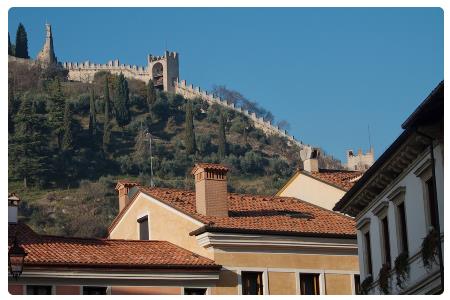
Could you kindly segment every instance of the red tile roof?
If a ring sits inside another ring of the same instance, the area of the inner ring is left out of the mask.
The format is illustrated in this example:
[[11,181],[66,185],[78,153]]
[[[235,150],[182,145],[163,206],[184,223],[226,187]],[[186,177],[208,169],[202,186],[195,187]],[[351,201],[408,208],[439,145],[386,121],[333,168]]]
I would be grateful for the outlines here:
[[356,183],[358,179],[362,176],[363,172],[357,171],[338,170],[334,170],[320,169],[319,172],[310,172],[302,171],[303,174],[309,175],[315,178],[335,186],[339,188],[347,191]]
[[[205,216],[196,212],[195,205],[195,192],[191,191],[163,188],[138,187],[140,191],[152,197],[205,224],[207,229],[211,231],[219,231],[260,232],[270,234],[280,234],[306,236],[326,236],[355,238],[356,233],[353,219],[298,199],[290,197],[264,196],[235,194],[228,194],[229,217]],[[137,199],[136,195],[119,214],[109,228],[110,232],[132,204]]]
[[191,270],[212,269],[220,269],[221,266],[217,265],[211,260],[193,253],[166,241],[143,241],[62,237],[58,236],[39,235],[24,224],[9,224],[9,246],[11,246],[16,233],[19,242],[28,254],[25,259],[25,265],[90,267],[105,268],[103,267],[161,269],[187,269]]

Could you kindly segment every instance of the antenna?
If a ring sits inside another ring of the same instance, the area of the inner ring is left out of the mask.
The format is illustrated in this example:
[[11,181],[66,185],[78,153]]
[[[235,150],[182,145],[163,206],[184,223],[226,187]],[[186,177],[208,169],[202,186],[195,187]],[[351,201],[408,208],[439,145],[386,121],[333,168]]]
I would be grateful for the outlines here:
[[371,150],[372,149],[371,140],[370,127],[368,123],[368,132],[369,146],[369,150]]
[[150,186],[153,187],[154,187],[153,174],[153,165],[152,148],[152,136],[149,131],[146,130],[146,131],[145,135],[149,138],[149,142],[150,156]]

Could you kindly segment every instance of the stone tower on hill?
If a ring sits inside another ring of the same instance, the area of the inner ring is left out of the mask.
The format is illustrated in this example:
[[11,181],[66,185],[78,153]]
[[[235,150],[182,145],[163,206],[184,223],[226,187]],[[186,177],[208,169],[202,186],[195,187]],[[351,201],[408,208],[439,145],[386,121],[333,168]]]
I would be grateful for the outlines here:
[[54,52],[53,43],[53,39],[52,35],[51,26],[50,24],[45,24],[46,28],[46,36],[44,45],[42,49],[38,54],[36,60],[41,63],[45,65],[57,64],[57,59]]

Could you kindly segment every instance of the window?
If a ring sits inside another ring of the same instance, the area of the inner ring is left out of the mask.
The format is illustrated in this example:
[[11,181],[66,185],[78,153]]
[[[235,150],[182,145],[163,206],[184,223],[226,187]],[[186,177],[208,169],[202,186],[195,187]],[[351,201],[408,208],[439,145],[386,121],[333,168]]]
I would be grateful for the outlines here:
[[27,288],[27,295],[51,295],[52,293],[52,286],[36,285],[27,285],[26,290]]
[[371,275],[373,274],[372,269],[372,261],[371,248],[370,237],[370,233],[368,230],[364,235],[365,253],[366,275],[371,274]]
[[137,220],[137,221],[139,225],[139,239],[142,240],[149,240],[149,231],[148,220],[148,216],[145,216],[141,218]]
[[106,289],[107,291],[107,287],[103,286],[83,286],[83,295],[105,295],[107,294]]
[[261,272],[243,272],[241,273],[242,283],[242,294],[245,295],[263,295],[263,273]]
[[389,233],[389,229],[387,216],[386,216],[381,220],[382,232],[383,249],[384,253],[384,263],[388,264],[390,267],[391,263],[390,248]]
[[303,273],[301,274],[300,275],[300,284],[301,294],[304,295],[320,295],[320,285],[319,278],[320,274]]
[[407,234],[406,216],[405,203],[403,202],[397,206],[398,215],[399,227],[400,240],[401,242],[400,252],[404,252],[408,253],[409,251],[408,247]]
[[355,274],[353,275],[354,283],[354,294],[359,295],[361,294],[360,276],[359,274]]
[[428,205],[428,207],[429,225],[435,227],[433,228],[437,228],[437,216],[436,218],[437,203],[435,197],[433,183],[433,177],[432,177],[425,182],[427,191]]
[[184,295],[206,295],[207,289],[208,288],[184,288]]

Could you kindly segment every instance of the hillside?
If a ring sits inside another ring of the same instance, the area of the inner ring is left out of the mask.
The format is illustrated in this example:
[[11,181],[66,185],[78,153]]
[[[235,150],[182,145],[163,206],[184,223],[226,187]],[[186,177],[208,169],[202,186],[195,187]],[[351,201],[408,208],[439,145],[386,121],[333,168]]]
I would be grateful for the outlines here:
[[[193,181],[190,171],[195,162],[218,162],[230,165],[229,190],[235,192],[265,194],[274,194],[298,167],[299,159],[299,148],[282,137],[268,136],[253,126],[251,121],[244,115],[200,100],[187,100],[180,96],[157,91],[153,103],[149,105],[147,83],[135,80],[126,80],[128,98],[127,102],[130,118],[126,125],[119,126],[117,105],[120,95],[119,76],[103,73],[97,73],[92,83],[68,82],[64,70],[57,69],[43,70],[38,66],[31,66],[17,62],[9,62],[9,192],[16,192],[22,199],[21,207],[22,217],[36,230],[43,233],[85,236],[104,236],[107,227],[117,212],[117,197],[114,190],[116,180],[125,176],[149,185],[150,164],[149,143],[143,132],[147,129],[154,137],[152,141],[154,180],[156,186],[193,189]],[[192,103],[196,150],[194,155],[186,152],[186,103]],[[104,151],[105,95],[106,76],[109,83],[108,91],[113,107],[109,123],[111,134],[108,150]],[[219,143],[219,119],[223,114],[226,140],[226,155],[221,158],[218,153]]]

